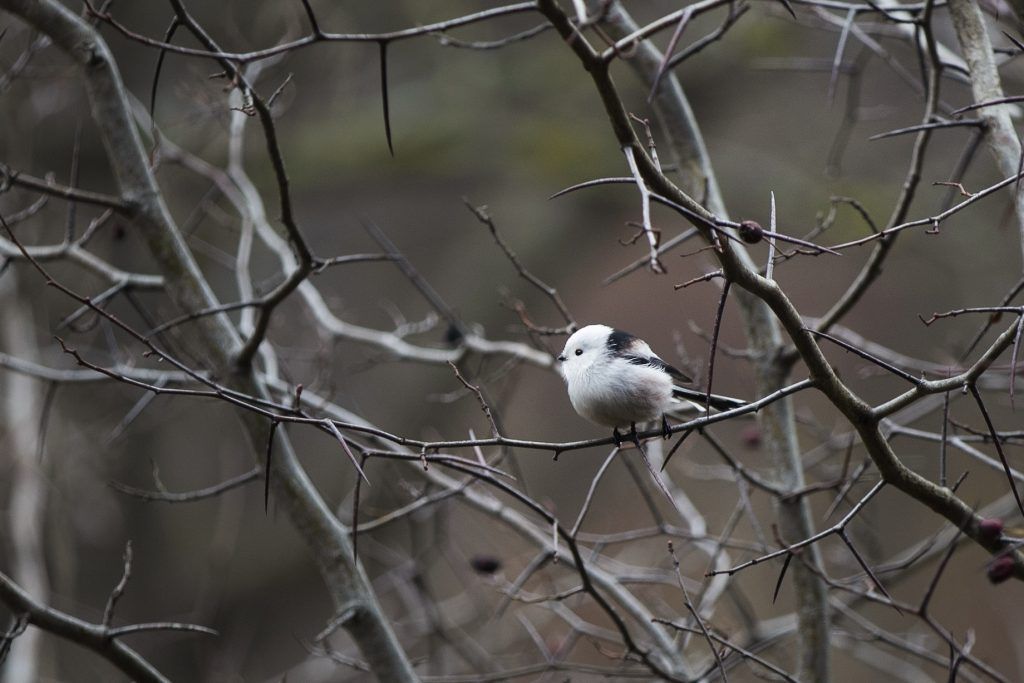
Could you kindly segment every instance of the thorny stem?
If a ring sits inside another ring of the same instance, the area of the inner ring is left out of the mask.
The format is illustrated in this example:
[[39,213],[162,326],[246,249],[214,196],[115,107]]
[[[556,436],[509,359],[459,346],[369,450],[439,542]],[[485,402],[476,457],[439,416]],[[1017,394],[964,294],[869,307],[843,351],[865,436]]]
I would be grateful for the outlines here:
[[[601,97],[619,144],[632,146],[640,172],[653,191],[684,207],[709,223],[726,218],[725,209],[700,131],[675,75],[669,72],[664,75],[655,102],[660,121],[669,132],[672,148],[683,167],[690,172],[682,174],[688,192],[679,189],[652,162],[632,129],[607,69],[595,64],[582,40],[571,41],[555,2],[541,2],[541,9],[572,47],[589,72]],[[758,393],[770,393],[785,384],[790,365],[779,356],[782,340],[778,324],[767,307],[744,282],[732,282],[730,271],[742,270],[749,276],[768,282],[756,275],[756,268],[745,250],[732,247],[733,240],[721,240],[725,247],[720,255],[725,281],[740,286],[736,298],[752,350],[762,360],[754,365]],[[801,565],[794,573],[799,599],[800,643],[800,670],[815,681],[826,681],[829,677],[829,622],[826,587]],[[791,402],[783,400],[758,414],[766,445],[782,485],[791,490],[802,489],[805,484]],[[805,538],[814,534],[808,504],[803,497],[780,504],[779,513],[786,537]],[[661,62],[661,56],[649,40],[638,44],[638,55],[629,61],[651,88]],[[626,10],[618,2],[612,3],[606,23],[614,37],[633,32],[635,25]],[[709,210],[693,199],[693,193],[705,187]],[[708,242],[715,240],[706,227],[694,222]],[[809,563],[819,563],[817,547],[809,550]]]
[[[55,0],[0,0],[0,5],[47,35],[77,64],[86,83],[96,124],[99,128],[121,192],[136,207],[133,216],[165,278],[167,291],[181,310],[188,312],[216,307],[219,303],[195,262],[169,212],[153,176],[133,118],[126,91],[110,50],[95,29]],[[275,484],[282,507],[314,555],[336,606],[357,605],[355,616],[344,625],[381,678],[412,681],[417,678],[382,611],[360,565],[353,558],[348,537],[299,464],[285,430],[278,429],[275,463]],[[230,368],[230,353],[239,346],[238,336],[227,317],[223,314],[198,319],[202,349],[214,367]],[[243,415],[250,440],[256,450],[266,443],[268,422],[247,410]],[[232,383],[247,394],[267,398],[267,390],[249,368],[233,376]]]
[[[970,368],[955,377],[930,382],[918,379],[867,353],[859,354],[915,384],[909,392],[873,409],[850,391],[830,367],[814,336],[820,336],[845,344],[824,332],[850,310],[880,271],[880,265],[898,232],[916,225],[937,224],[941,219],[1017,180],[1020,166],[1013,165],[1008,179],[974,195],[953,209],[927,220],[904,222],[922,168],[923,154],[931,131],[943,124],[932,120],[937,104],[939,78],[942,66],[930,25],[933,2],[904,7],[899,13],[912,17],[905,22],[915,24],[928,65],[924,124],[901,131],[919,133],[901,196],[887,230],[839,247],[846,247],[876,239],[875,249],[857,280],[814,330],[808,329],[789,299],[770,275],[761,277],[742,247],[737,247],[734,238],[720,240],[720,227],[728,224],[701,138],[674,75],[665,69],[675,63],[660,55],[647,38],[666,26],[675,25],[679,34],[691,13],[725,5],[719,0],[705,0],[638,30],[617,2],[601,2],[593,24],[610,32],[617,42],[601,52],[594,51],[583,34],[584,26],[575,26],[553,0],[507,6],[429,26],[386,34],[345,36],[323,32],[309,3],[301,0],[312,32],[307,38],[259,52],[234,55],[223,53],[190,17],[179,0],[171,0],[177,13],[175,21],[190,30],[206,49],[194,50],[145,40],[121,27],[104,10],[87,3],[90,13],[132,38],[170,51],[219,59],[237,86],[248,92],[261,119],[280,193],[283,222],[297,262],[284,279],[269,295],[235,304],[219,305],[183,245],[152,181],[137,159],[124,163],[124,153],[135,154],[138,141],[132,134],[121,131],[122,139],[114,139],[119,132],[108,127],[104,130],[124,197],[108,197],[41,181],[23,178],[22,188],[58,195],[74,201],[90,202],[131,216],[144,227],[163,274],[152,278],[152,286],[166,287],[172,298],[187,312],[178,320],[197,320],[204,331],[206,360],[217,373],[191,372],[185,366],[174,363],[187,378],[207,388],[198,390],[166,388],[168,374],[163,374],[152,385],[127,374],[92,364],[72,349],[64,348],[87,368],[152,392],[214,397],[243,408],[250,438],[262,437],[267,445],[267,486],[271,485],[270,470],[275,469],[275,486],[279,487],[284,505],[314,550],[340,614],[332,626],[348,628],[365,653],[371,647],[370,668],[397,681],[415,677],[379,612],[359,564],[345,555],[345,535],[355,536],[358,529],[345,530],[332,518],[296,463],[284,430],[275,438],[276,426],[284,423],[309,424],[333,433],[360,470],[368,457],[392,457],[416,459],[414,454],[370,450],[340,432],[364,436],[403,446],[417,446],[423,450],[422,463],[437,462],[468,475],[460,484],[438,477],[433,473],[426,475],[445,488],[443,494],[430,497],[439,500],[452,493],[461,493],[477,507],[508,519],[508,511],[468,488],[478,480],[506,493],[550,523],[541,542],[550,546],[539,555],[534,570],[553,558],[568,559],[577,569],[584,586],[559,593],[564,597],[580,592],[589,593],[615,625],[630,655],[638,655],[654,673],[670,679],[689,676],[687,662],[663,642],[658,627],[646,631],[656,645],[652,650],[632,636],[634,625],[621,619],[607,596],[631,605],[608,580],[593,557],[584,560],[582,548],[577,545],[579,528],[599,482],[614,455],[609,457],[594,480],[575,527],[569,533],[555,516],[513,488],[476,467],[502,474],[487,466],[479,447],[487,445],[513,445],[557,452],[608,443],[609,439],[562,443],[510,439],[501,435],[498,423],[491,419],[492,438],[449,441],[422,441],[388,433],[361,424],[305,415],[297,395],[292,408],[272,399],[264,380],[252,373],[251,363],[265,336],[272,311],[290,293],[306,285],[308,274],[326,263],[314,259],[291,216],[288,183],[269,112],[269,102],[263,103],[241,76],[233,59],[243,62],[294,49],[323,40],[352,40],[377,42],[383,48],[388,42],[445,30],[484,19],[539,8],[572,47],[593,78],[634,177],[626,180],[636,183],[643,195],[645,232],[650,240],[652,264],[663,251],[654,240],[649,217],[649,200],[653,198],[676,207],[691,218],[705,239],[716,244],[726,291],[733,282],[754,352],[758,394],[763,398],[745,408],[691,421],[672,429],[686,433],[717,421],[760,410],[766,440],[782,482],[763,482],[763,488],[778,499],[786,539],[804,538],[771,556],[807,548],[794,570],[798,583],[802,672],[815,681],[828,677],[828,615],[823,598],[826,584],[836,587],[819,568],[816,541],[828,534],[837,533],[881,592],[886,591],[846,535],[841,525],[813,535],[805,501],[817,485],[805,486],[795,434],[795,425],[788,395],[815,386],[850,420],[883,479],[844,519],[843,526],[883,484],[890,484],[923,502],[956,524],[959,530],[992,552],[1012,558],[1016,575],[1022,577],[1020,557],[1007,540],[979,534],[978,516],[945,486],[945,475],[937,487],[903,465],[886,439],[882,424],[892,412],[937,392],[947,396],[952,389],[967,386],[974,393],[1008,475],[1016,475],[1007,464],[1000,447],[1000,439],[977,392],[976,381],[1011,343],[1016,347],[1022,322],[1002,334]],[[659,97],[657,104],[663,125],[684,136],[671,142],[673,151],[691,164],[688,173],[684,167],[682,190],[666,177],[654,155],[653,142],[648,150],[636,135],[609,74],[609,64],[620,59],[629,59]],[[104,95],[121,95],[117,74],[102,41],[85,43],[86,59],[74,52],[83,50],[83,42],[70,47],[65,36],[58,43],[83,63],[100,125]],[[13,7],[37,25],[55,21],[68,21],[54,0],[44,0],[35,8],[25,0],[0,0],[0,6]],[[223,314],[233,308],[258,308],[259,317],[248,339],[242,342]],[[845,4],[846,13],[829,88],[832,92],[846,40],[860,30],[856,23],[857,14],[869,9]],[[129,564],[126,558],[125,578],[113,594],[102,624],[109,638],[138,631],[184,625],[149,624],[109,629],[114,603],[127,578]],[[687,604],[712,649],[723,679],[726,671],[712,641],[718,642],[758,662],[753,654],[734,647],[706,628],[687,598]],[[443,454],[426,456],[426,449],[474,447],[479,456],[479,464]],[[128,281],[115,278],[112,287],[100,297],[79,300],[84,304],[72,317],[91,309],[102,315],[99,299],[128,287]],[[799,358],[809,367],[811,379],[783,387],[793,365]],[[972,47],[982,46],[978,64],[968,60],[975,81],[980,81],[992,48],[976,42]],[[928,601],[955,547],[951,544],[918,611],[924,619]],[[213,495],[251,480],[260,473],[258,466],[253,471],[202,493]],[[495,233],[495,237],[522,276],[547,292],[549,288],[530,276]],[[467,382],[453,363],[457,378],[476,393],[486,415],[491,418],[482,389]],[[961,648],[941,632],[956,654],[956,663],[967,658],[969,645]],[[69,242],[50,254],[55,257],[73,257],[75,244]],[[459,357],[444,353],[422,354],[429,362],[450,361]],[[794,344],[792,353],[784,353],[780,324]],[[956,22],[958,10],[953,5],[976,10],[969,0],[950,0]],[[841,499],[864,470],[863,466],[842,486]],[[728,18],[719,31],[720,35],[738,13],[730,2]],[[554,301],[571,327],[573,321],[557,297]],[[724,548],[733,527],[728,525],[717,548]],[[4,595],[8,604],[22,604],[14,593]],[[870,5],[871,9],[893,20],[896,15]],[[209,379],[228,367],[228,379]],[[629,615],[642,623],[640,628],[649,627],[635,610]],[[730,457],[726,456],[738,476],[745,474]],[[545,366],[545,358],[532,357],[531,362]],[[181,500],[195,500],[202,497],[185,493]],[[114,102],[113,110],[124,109],[124,102]],[[133,674],[138,678],[150,681],[145,672]],[[37,266],[27,249],[21,253]],[[339,604],[341,598],[354,595],[355,599]],[[559,547],[559,538],[566,542],[568,550]],[[839,482],[847,478],[845,464]],[[270,461],[269,452],[276,451],[273,465]],[[403,263],[389,251],[388,258]],[[887,594],[885,604],[896,604]],[[595,557],[605,541],[597,543]],[[73,33],[83,31],[72,23]],[[360,463],[352,449],[359,451]],[[153,499],[172,500],[172,496]],[[786,673],[772,669],[788,679]],[[945,425],[942,438],[945,449]],[[656,430],[643,436],[655,436]],[[577,0],[577,10],[584,4]],[[533,529],[525,524],[519,529]]]
[[[950,0],[948,4],[951,19],[969,71],[972,92],[977,103],[1003,99],[1004,95],[992,45],[981,9],[975,0]],[[989,149],[994,157],[1000,173],[1004,175],[1015,175],[1020,172],[1021,144],[1017,135],[1008,105],[1001,104],[983,108],[980,112],[981,118],[985,124]],[[1024,254],[1024,192],[1018,183],[1012,194],[1020,238],[1020,248]]]
[[[770,309],[794,344],[799,356],[807,366],[816,385],[855,427],[867,451],[885,480],[944,516],[990,552],[997,553],[1006,550],[1005,542],[982,535],[977,524],[980,520],[966,504],[947,489],[940,488],[902,463],[879,428],[879,416],[840,380],[811,334],[802,324],[800,315],[778,284],[759,275],[741,250],[734,247],[731,240],[725,240],[718,255],[726,278],[749,294],[744,311],[748,334],[756,348],[759,338],[768,341],[761,348],[764,360],[756,375],[759,384],[784,377],[788,368],[775,362],[781,341],[776,323],[763,313],[765,305]],[[713,237],[708,225],[715,223],[716,217],[675,186],[654,164],[632,129],[607,67],[571,23],[554,0],[541,0],[540,8],[587,69],[601,98],[619,144],[631,147],[641,175],[653,191],[679,204],[701,218],[695,224],[709,242]],[[825,585],[815,578],[805,574],[806,582],[797,594],[820,596],[803,616],[810,623],[817,618],[820,627],[805,633],[802,669],[817,680],[828,680],[828,615],[819,611],[825,604]],[[788,484],[802,485],[802,475],[791,410],[783,403],[774,408],[783,414],[774,416],[766,411],[767,419],[762,418],[771,444],[789,444],[782,449],[770,448],[776,455],[776,466],[796,479]],[[1016,577],[1024,578],[1024,559],[1014,552]],[[784,531],[787,537],[807,538],[810,534]],[[798,458],[791,468],[779,456]],[[817,564],[812,545],[812,558],[804,566]],[[819,610],[817,617],[811,617],[813,608]]]

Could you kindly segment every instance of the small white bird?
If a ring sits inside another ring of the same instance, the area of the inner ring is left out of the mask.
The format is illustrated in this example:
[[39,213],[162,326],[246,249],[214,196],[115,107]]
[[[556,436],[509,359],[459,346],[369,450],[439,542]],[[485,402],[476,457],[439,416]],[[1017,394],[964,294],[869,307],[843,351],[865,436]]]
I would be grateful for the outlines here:
[[[705,403],[706,395],[701,392],[676,386],[675,382],[691,382],[689,377],[657,356],[646,342],[628,333],[605,325],[596,324],[583,327],[570,336],[560,356],[557,367],[566,382],[571,403],[581,416],[597,424],[613,427],[613,436],[618,445],[623,439],[617,428],[630,426],[632,440],[638,441],[635,424],[661,419],[664,437],[670,435],[665,413],[675,407],[682,407],[685,400],[696,402],[699,408]],[[743,400],[711,395],[710,406],[726,410],[744,405]]]

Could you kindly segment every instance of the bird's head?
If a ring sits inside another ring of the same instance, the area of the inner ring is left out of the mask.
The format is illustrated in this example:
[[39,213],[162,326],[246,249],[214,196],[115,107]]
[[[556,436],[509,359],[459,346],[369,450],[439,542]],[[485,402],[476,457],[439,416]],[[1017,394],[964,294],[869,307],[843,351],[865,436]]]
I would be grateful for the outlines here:
[[608,342],[610,335],[614,332],[613,328],[603,325],[596,324],[583,327],[570,336],[557,360],[557,369],[566,381],[581,373],[608,354]]

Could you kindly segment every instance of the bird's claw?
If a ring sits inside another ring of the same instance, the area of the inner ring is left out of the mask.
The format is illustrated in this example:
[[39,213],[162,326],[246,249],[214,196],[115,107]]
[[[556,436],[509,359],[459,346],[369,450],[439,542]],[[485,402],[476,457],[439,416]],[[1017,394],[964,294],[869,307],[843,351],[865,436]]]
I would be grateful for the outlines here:
[[642,449],[641,443],[638,435],[635,422],[632,422],[631,425],[630,438],[638,449]]
[[[640,439],[637,430],[635,422],[631,422],[631,428],[629,433],[625,437],[618,431],[617,427],[613,428],[613,437],[616,447],[621,447],[622,443],[628,438],[628,440],[635,444],[638,449],[642,448]],[[665,439],[670,435],[667,424],[663,419],[663,429],[665,432]]]
[[668,440],[672,434],[666,417],[662,414],[662,421],[661,419],[662,427],[662,435],[663,439]]

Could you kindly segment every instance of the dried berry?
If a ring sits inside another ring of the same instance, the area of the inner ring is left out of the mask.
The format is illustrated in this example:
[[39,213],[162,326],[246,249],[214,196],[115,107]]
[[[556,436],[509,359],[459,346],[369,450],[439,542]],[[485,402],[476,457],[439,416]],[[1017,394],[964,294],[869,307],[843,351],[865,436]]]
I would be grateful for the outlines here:
[[1012,556],[1004,555],[994,559],[987,569],[987,575],[990,581],[994,584],[1002,583],[1013,575],[1015,567],[1015,562]]
[[740,438],[745,447],[752,449],[759,449],[762,444],[762,431],[758,425],[749,425],[742,430]]
[[457,325],[451,324],[446,329],[444,337],[444,341],[451,346],[455,346],[462,342],[463,338],[463,334]]
[[757,222],[750,220],[745,220],[740,223],[738,230],[738,234],[743,241],[749,244],[754,244],[758,243],[763,239],[764,233],[763,228]]
[[491,575],[499,571],[502,567],[501,561],[496,557],[488,555],[475,555],[470,559],[470,563],[473,569],[480,574]]
[[997,539],[1001,537],[1004,528],[1001,520],[996,518],[987,518],[981,520],[978,525],[979,534],[986,539]]

